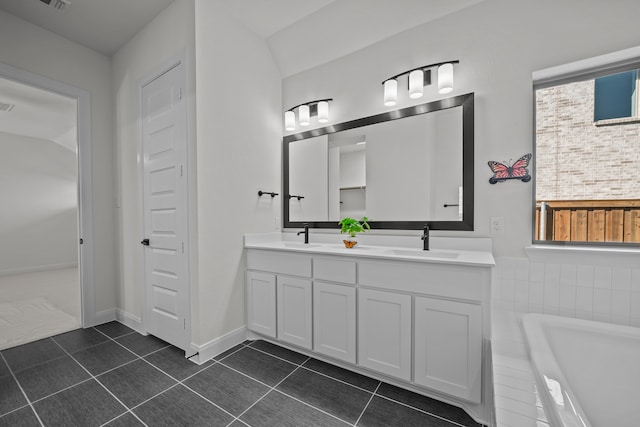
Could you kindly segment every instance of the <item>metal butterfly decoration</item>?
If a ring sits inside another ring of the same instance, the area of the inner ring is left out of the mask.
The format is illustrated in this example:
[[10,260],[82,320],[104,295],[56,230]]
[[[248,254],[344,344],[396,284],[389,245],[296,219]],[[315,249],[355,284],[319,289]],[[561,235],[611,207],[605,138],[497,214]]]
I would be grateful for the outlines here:
[[488,164],[494,174],[488,181],[492,184],[499,182],[503,182],[512,179],[518,179],[523,182],[527,182],[531,180],[527,167],[533,154],[529,153],[522,156],[511,165],[509,166],[499,162],[493,161],[489,161]]

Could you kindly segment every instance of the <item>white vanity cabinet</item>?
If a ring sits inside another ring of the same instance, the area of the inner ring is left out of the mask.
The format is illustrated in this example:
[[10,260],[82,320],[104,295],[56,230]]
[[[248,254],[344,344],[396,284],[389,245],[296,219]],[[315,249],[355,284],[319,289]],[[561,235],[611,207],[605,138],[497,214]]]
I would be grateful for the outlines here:
[[310,279],[305,279],[279,275],[276,276],[277,302],[277,339],[308,349],[312,349],[312,283]]
[[403,294],[367,289],[359,289],[358,306],[359,311],[358,322],[359,339],[358,344],[359,353],[358,364],[382,373],[407,381],[411,381],[411,327],[412,321],[411,296]]
[[315,281],[313,285],[313,315],[314,351],[355,365],[356,359],[356,287]]
[[312,313],[311,256],[285,252],[279,252],[260,250],[249,250],[247,254],[246,292],[247,322],[248,329],[257,333],[274,338],[309,349],[312,347]]
[[481,305],[426,297],[415,297],[414,329],[414,355],[415,383],[433,389],[473,402],[480,403],[481,399],[482,374],[482,312]]
[[313,261],[313,298],[314,326],[314,351],[350,363],[356,363],[356,302],[357,262],[351,258],[314,256]]
[[275,250],[247,248],[247,315],[248,329],[266,337],[307,350],[310,355],[324,356],[340,365],[390,382],[432,396],[447,395],[450,401],[459,401],[460,405],[483,416],[482,397],[486,390],[483,385],[483,340],[489,338],[489,303],[493,260],[489,252],[483,252],[484,256],[468,254],[458,262],[439,262],[435,251],[431,261],[389,256],[371,256],[372,249],[338,255],[312,250]]
[[248,271],[246,277],[246,291],[247,321],[248,329],[269,337],[276,338],[276,284],[275,275],[252,271]]

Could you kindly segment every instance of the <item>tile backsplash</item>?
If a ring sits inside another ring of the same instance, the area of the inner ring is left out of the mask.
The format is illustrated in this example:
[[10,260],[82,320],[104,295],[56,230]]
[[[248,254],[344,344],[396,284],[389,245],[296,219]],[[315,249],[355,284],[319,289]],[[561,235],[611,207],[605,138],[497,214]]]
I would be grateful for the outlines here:
[[579,256],[560,256],[556,253],[543,259],[536,257],[523,258],[507,257],[496,257],[496,268],[494,274],[492,300],[497,308],[519,312],[530,312],[551,314],[640,327],[640,263],[633,258],[615,259],[608,255],[599,259],[589,256],[583,258]]

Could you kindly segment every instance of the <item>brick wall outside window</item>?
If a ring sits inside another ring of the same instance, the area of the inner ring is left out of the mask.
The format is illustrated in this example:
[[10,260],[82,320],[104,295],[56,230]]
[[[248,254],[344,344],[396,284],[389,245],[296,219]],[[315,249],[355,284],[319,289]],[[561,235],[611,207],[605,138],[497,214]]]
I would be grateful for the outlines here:
[[603,126],[597,126],[594,122],[594,79],[536,90],[536,200],[589,200],[640,199],[640,123],[636,121]]

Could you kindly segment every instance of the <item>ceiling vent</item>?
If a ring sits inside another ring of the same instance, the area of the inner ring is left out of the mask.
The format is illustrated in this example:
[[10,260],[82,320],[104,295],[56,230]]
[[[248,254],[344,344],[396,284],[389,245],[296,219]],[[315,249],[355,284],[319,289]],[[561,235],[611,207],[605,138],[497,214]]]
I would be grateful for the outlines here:
[[61,12],[65,11],[70,5],[70,2],[67,0],[39,0],[41,3],[45,5]]
[[3,103],[0,102],[0,111],[3,112],[7,112],[11,111],[14,107],[14,105],[13,104],[9,104]]

